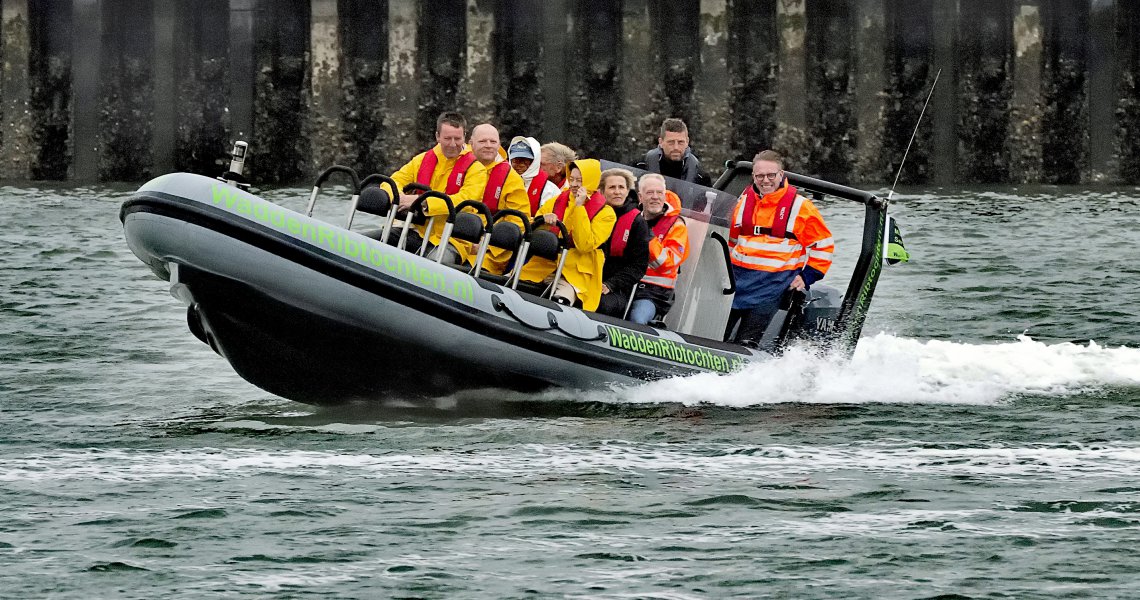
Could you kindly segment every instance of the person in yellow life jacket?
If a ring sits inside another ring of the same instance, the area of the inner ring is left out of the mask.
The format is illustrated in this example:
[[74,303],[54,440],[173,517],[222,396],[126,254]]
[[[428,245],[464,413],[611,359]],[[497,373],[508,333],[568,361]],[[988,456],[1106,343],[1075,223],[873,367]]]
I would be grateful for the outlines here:
[[752,346],[758,345],[772,317],[778,311],[781,298],[788,289],[802,291],[824,276],[830,267],[835,244],[831,233],[815,205],[788,183],[783,170],[783,157],[774,151],[765,149],[753,159],[753,184],[744,191],[733,210],[730,231],[730,255],[737,288],[725,333],[725,340]]
[[[525,184],[522,178],[500,154],[500,139],[498,130],[490,124],[484,123],[473,128],[471,134],[471,147],[476,159],[487,170],[487,181],[481,201],[494,213],[501,209],[513,209],[528,215],[532,214]],[[491,274],[502,275],[511,256],[511,251],[490,246],[483,262],[483,269]],[[522,230],[523,224],[516,218],[508,216],[508,221],[514,222]],[[473,251],[469,254],[468,262],[473,265],[477,254]]]
[[649,264],[635,294],[627,319],[638,324],[647,324],[666,315],[674,302],[676,282],[681,265],[688,259],[689,244],[687,224],[681,216],[681,201],[677,195],[667,190],[664,177],[657,173],[646,173],[639,179],[638,188],[643,214],[649,228],[651,237],[649,244]]
[[602,293],[596,312],[623,319],[634,289],[647,270],[649,259],[649,229],[638,207],[638,198],[633,174],[625,169],[613,168],[603,171],[601,178],[601,189],[608,205],[615,210],[616,222],[609,241],[601,246],[605,255],[603,270]]
[[[409,184],[416,183],[447,194],[456,205],[465,200],[482,200],[487,180],[486,167],[477,161],[469,146],[465,144],[466,119],[460,114],[455,112],[445,112],[437,118],[435,138],[437,143],[432,149],[417,155],[391,176],[399,187],[399,210],[406,211],[420,194],[402,194],[403,188]],[[441,200],[432,198],[426,202],[425,217],[438,217],[429,238],[431,244],[438,246],[447,213],[446,204]],[[443,261],[455,264],[465,262],[472,249],[471,244],[452,238]],[[426,229],[426,225],[415,225],[415,232],[409,232],[405,247],[412,250],[418,248]],[[390,243],[394,243],[400,232],[395,231]]]
[[[601,295],[604,254],[599,247],[609,239],[616,221],[615,213],[598,190],[601,171],[599,160],[581,159],[567,165],[566,179],[569,187],[557,197],[544,203],[537,213],[548,225],[560,219],[568,229],[572,242],[562,274],[560,286],[555,292],[556,300],[569,304],[580,304],[584,310],[596,310]],[[522,280],[536,284],[547,282],[552,279],[557,265],[552,261],[535,256],[524,265],[520,276]]]

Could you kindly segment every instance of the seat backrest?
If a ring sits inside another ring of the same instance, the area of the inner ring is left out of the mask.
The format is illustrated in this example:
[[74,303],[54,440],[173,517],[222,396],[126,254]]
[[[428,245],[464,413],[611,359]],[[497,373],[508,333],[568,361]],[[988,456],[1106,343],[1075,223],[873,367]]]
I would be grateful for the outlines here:
[[518,250],[523,238],[523,233],[521,228],[513,222],[501,220],[495,223],[492,230],[489,246],[508,250],[513,252]]
[[386,190],[377,185],[371,185],[364,188],[360,193],[357,205],[357,210],[363,212],[383,217],[387,215],[392,206],[391,198]]
[[557,260],[560,250],[559,238],[554,232],[543,229],[532,231],[530,240],[529,253],[531,257],[539,257],[551,260]]
[[479,243],[484,231],[484,225],[482,220],[477,214],[469,212],[459,212],[455,216],[451,237],[473,243]]

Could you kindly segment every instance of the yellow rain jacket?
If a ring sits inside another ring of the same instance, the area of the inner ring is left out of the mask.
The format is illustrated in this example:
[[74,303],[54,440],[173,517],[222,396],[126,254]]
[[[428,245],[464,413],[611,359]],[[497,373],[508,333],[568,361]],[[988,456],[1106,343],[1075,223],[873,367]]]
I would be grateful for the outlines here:
[[[445,157],[438,144],[429,151],[419,154],[393,174],[392,178],[402,190],[405,185],[415,182],[422,163],[428,152],[434,152],[438,161],[429,185],[432,190],[446,192],[447,183],[458,157],[452,160]],[[450,195],[454,206],[467,199],[481,201],[487,180],[486,168],[475,160],[467,170],[459,190]],[[433,198],[427,201],[425,214],[429,219],[434,216],[438,217],[429,239],[432,244],[439,245],[447,213],[446,204],[441,200]],[[469,261],[473,250],[471,244],[460,240],[451,239],[450,243],[464,261]],[[423,236],[427,225],[415,225],[416,230]],[[467,146],[459,156],[471,152],[471,148]]]
[[[483,201],[494,212],[504,209],[515,209],[526,215],[530,215],[530,202],[525,183],[522,177],[503,161],[498,161],[486,169],[489,174],[497,165],[506,164],[507,173],[498,200],[497,207],[493,208],[490,202],[496,190],[487,189],[484,194]],[[483,270],[496,275],[502,275],[513,253],[511,251],[493,247],[489,247],[483,261]],[[522,229],[523,227],[518,218],[508,217],[506,221],[514,223]],[[475,255],[474,248],[468,262],[474,266]],[[488,186],[492,183],[488,179]]]
[[[571,199],[562,220],[573,240],[562,274],[563,278],[574,287],[585,310],[592,311],[597,309],[601,294],[604,253],[599,247],[608,240],[616,223],[616,214],[610,206],[604,204],[591,221],[585,206],[579,206]],[[601,169],[599,161],[592,159],[581,159],[566,167],[567,178],[572,167],[577,166],[583,175],[583,186],[589,196],[597,192],[600,182]],[[533,282],[541,282],[555,271],[557,264],[552,261],[536,257],[526,263],[521,274],[521,279]],[[537,212],[536,216],[554,212],[554,207],[558,199],[552,198],[543,204]]]

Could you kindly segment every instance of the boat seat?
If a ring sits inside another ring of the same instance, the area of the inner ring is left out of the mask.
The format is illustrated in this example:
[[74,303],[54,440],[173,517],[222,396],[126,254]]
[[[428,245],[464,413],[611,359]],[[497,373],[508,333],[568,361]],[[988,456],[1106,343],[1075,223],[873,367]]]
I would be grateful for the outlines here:
[[523,230],[517,223],[501,220],[501,215],[497,214],[495,218],[500,219],[493,222],[487,242],[487,248],[497,248],[505,250],[512,254],[507,267],[507,275],[496,275],[480,269],[476,276],[484,280],[507,286],[511,278],[510,274],[513,270],[514,260],[522,244],[524,237]]
[[483,221],[478,214],[470,212],[459,212],[455,216],[451,237],[475,244],[479,244],[484,232],[484,225]]
[[[506,221],[496,221],[493,226],[487,246],[503,249],[516,254],[523,241],[523,232],[517,224]],[[508,275],[497,275],[480,270],[479,278],[505,285],[510,279]],[[513,255],[507,269],[509,273],[514,260]]]
[[498,221],[493,225],[490,239],[489,246],[516,252],[522,243],[523,237],[522,229],[514,223],[506,221]]
[[557,261],[561,250],[558,236],[553,231],[542,229],[532,231],[528,258],[539,257],[553,261]]
[[[481,243],[484,233],[484,223],[478,214],[470,212],[457,212],[455,216],[450,238],[465,241],[477,246]],[[467,262],[453,263],[445,261],[441,264],[469,273],[473,270]]]
[[382,217],[387,216],[393,205],[392,200],[388,192],[378,185],[371,185],[361,190],[356,208],[357,211],[363,212]]

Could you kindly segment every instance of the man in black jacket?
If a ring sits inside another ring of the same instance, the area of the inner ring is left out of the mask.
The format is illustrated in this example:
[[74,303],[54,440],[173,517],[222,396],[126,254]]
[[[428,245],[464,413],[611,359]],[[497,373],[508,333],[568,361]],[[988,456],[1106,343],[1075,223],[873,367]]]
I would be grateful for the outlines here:
[[634,186],[635,181],[632,173],[624,169],[608,169],[601,174],[601,191],[607,203],[616,212],[617,220],[609,241],[601,245],[605,255],[602,294],[597,313],[623,318],[633,288],[645,274],[649,260],[649,229],[638,208],[639,202]]
[[659,134],[657,147],[647,152],[643,161],[639,166],[650,172],[659,173],[665,176],[706,186],[711,186],[711,180],[707,174],[700,170],[699,161],[690,149],[687,125],[679,118],[667,118],[662,123]]

